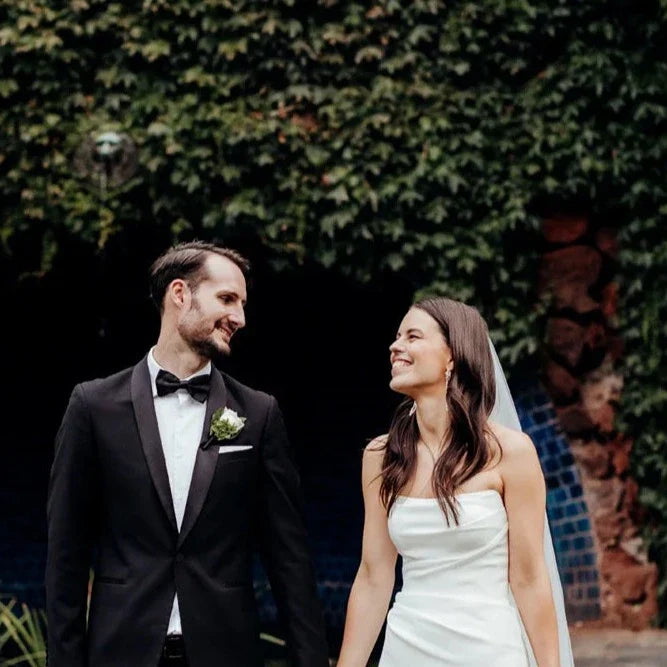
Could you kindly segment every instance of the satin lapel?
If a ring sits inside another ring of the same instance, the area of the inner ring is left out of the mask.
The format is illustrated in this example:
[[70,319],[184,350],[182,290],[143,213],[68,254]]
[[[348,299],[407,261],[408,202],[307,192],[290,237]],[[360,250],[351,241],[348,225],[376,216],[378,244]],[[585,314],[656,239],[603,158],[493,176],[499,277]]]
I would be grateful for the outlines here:
[[[201,511],[213,477],[218,460],[218,446],[212,446],[205,450],[198,448],[191,483],[178,542],[178,546],[182,545],[189,532],[194,525]],[[211,375],[211,383],[207,405],[201,441],[208,438],[212,414],[220,407],[226,407],[227,393],[221,374],[213,367]]]
[[131,380],[131,397],[142,446],[150,474],[162,505],[174,530],[177,531],[177,526],[167,470],[158,427],[151,387],[150,377],[146,357],[134,367]]

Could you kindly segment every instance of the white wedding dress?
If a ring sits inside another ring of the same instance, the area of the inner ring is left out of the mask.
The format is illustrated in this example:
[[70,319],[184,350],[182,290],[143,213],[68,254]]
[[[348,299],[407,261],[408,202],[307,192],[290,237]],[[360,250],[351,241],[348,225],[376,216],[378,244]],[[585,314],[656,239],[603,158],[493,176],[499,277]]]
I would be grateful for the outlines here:
[[531,662],[523,639],[520,617],[512,599],[508,581],[508,521],[502,498],[495,490],[459,494],[459,526],[451,519],[449,527],[436,499],[399,496],[391,510],[388,519],[389,535],[403,559],[403,584],[388,615],[385,641],[379,667],[527,667]]

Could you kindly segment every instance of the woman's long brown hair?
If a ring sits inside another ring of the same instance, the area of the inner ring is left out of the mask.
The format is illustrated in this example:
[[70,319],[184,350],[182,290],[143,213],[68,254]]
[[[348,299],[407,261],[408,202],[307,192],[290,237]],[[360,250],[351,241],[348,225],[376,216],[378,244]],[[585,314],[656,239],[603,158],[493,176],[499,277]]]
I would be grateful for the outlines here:
[[[453,356],[454,366],[447,389],[446,404],[450,417],[450,426],[433,471],[432,489],[448,523],[451,516],[458,525],[458,513],[455,491],[463,484],[486,467],[494,455],[486,436],[495,438],[486,423],[495,403],[496,388],[493,362],[490,350],[486,323],[476,309],[463,303],[442,297],[421,300],[412,307],[422,309],[437,322]],[[385,445],[381,478],[380,497],[388,512],[414,475],[417,459],[417,448],[420,436],[416,413],[411,415],[412,399],[408,398],[399,405],[394,414]]]

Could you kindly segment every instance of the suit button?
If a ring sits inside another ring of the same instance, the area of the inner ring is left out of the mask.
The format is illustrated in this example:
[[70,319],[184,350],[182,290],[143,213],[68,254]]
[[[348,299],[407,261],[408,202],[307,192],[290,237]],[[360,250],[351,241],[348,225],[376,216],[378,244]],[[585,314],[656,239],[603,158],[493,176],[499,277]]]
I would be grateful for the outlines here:
[[175,559],[177,563],[183,562],[184,558],[184,555],[181,553],[177,553]]

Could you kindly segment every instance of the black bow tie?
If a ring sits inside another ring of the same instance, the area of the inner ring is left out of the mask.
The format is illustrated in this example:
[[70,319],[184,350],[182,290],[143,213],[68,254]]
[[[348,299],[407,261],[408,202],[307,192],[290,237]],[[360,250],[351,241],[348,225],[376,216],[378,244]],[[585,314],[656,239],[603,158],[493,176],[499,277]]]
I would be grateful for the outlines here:
[[156,378],[156,387],[158,396],[163,396],[184,388],[197,402],[204,403],[207,399],[210,387],[210,374],[203,375],[198,375],[188,380],[182,381],[170,372],[164,370],[160,370]]

